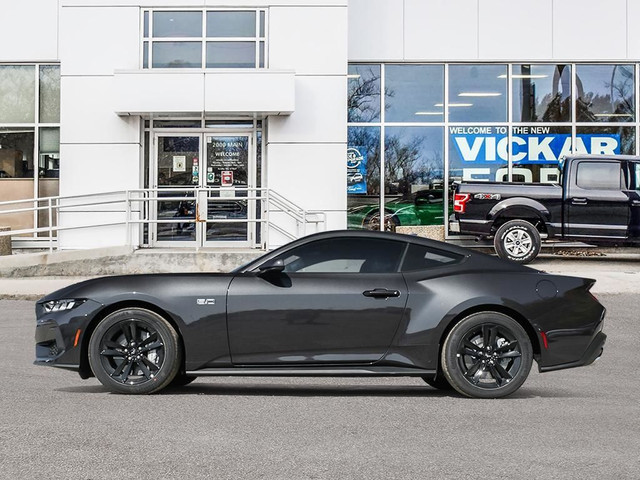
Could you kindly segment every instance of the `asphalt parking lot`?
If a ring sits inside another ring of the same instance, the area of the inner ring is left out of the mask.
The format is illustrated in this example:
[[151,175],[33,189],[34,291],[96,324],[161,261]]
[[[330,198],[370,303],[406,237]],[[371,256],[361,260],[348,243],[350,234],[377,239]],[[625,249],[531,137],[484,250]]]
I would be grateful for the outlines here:
[[436,391],[417,379],[203,378],[189,386],[152,396],[132,397],[110,394],[94,379],[83,381],[73,372],[33,366],[33,302],[0,300],[1,401],[0,418],[0,478],[56,478],[105,479],[109,478],[330,479],[496,478],[637,479],[640,475],[640,378],[637,374],[638,316],[640,298],[635,294],[598,295],[608,309],[606,351],[601,360],[591,367],[541,374],[533,370],[526,384],[512,397],[499,400],[472,400]]

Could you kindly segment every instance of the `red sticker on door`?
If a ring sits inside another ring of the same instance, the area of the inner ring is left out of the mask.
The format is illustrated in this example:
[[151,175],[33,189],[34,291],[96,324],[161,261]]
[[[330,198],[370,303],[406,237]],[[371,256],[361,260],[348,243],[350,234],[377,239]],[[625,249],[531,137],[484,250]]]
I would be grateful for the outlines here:
[[224,186],[232,186],[233,184],[233,171],[222,171],[221,174],[221,185]]

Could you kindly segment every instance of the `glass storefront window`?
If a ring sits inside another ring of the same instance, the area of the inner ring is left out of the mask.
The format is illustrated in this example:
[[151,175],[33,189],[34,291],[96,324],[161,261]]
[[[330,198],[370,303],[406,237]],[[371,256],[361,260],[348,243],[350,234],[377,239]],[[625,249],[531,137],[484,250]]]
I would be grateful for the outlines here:
[[256,37],[256,11],[209,11],[207,14],[207,37]]
[[392,218],[386,220],[395,226],[428,225],[442,225],[444,220],[444,192],[444,148],[443,139],[444,129],[440,127],[385,127],[385,150],[384,161],[385,183],[385,215]]
[[157,11],[153,13],[153,37],[202,37],[202,12],[194,11]]
[[385,121],[390,122],[444,122],[444,107],[435,105],[442,105],[444,97],[444,65],[385,65]]
[[380,162],[381,148],[380,127],[348,127],[347,167],[347,217],[348,227],[356,229],[367,228],[375,228],[375,222],[379,222],[380,190]]
[[[536,182],[547,183],[558,183],[560,179],[560,172],[558,168],[559,159],[572,153],[572,134],[570,126],[561,126],[555,127],[531,125],[532,126],[514,126],[511,131],[512,181],[528,183]],[[508,170],[502,170],[496,177],[496,181],[509,181]]]
[[577,107],[577,122],[625,122],[634,121],[635,101],[635,77],[633,65],[578,65],[576,69]]
[[251,42],[208,42],[207,47],[206,68],[254,68],[256,63],[255,54],[255,43]]
[[349,65],[348,70],[348,89],[347,102],[348,108],[348,122],[375,122],[380,120],[381,70],[380,65]]
[[566,122],[571,121],[571,65],[539,65],[519,64],[512,67],[512,75],[513,97],[512,109],[514,122]]
[[202,46],[200,42],[153,42],[153,68],[198,68],[202,66],[201,51]]
[[635,127],[621,126],[612,126],[582,127],[578,126],[576,130],[576,154],[605,154],[609,155],[616,154],[634,155],[636,148]]
[[39,119],[40,123],[59,123],[60,119],[60,66],[40,66],[39,77]]
[[507,82],[506,78],[507,70],[506,65],[450,65],[449,70],[449,122],[503,122],[507,120]]
[[32,65],[0,65],[0,124],[5,123],[32,123],[36,120],[34,111],[36,89],[35,74],[35,67]]
[[34,128],[0,128],[0,178],[34,178],[34,164],[33,160],[34,144]]
[[508,127],[504,126],[449,126],[449,181],[502,181],[504,172],[508,172]]
[[142,12],[141,64],[143,68],[263,68],[267,65],[265,41],[266,13],[265,9],[241,10],[228,10],[170,11],[149,9]]

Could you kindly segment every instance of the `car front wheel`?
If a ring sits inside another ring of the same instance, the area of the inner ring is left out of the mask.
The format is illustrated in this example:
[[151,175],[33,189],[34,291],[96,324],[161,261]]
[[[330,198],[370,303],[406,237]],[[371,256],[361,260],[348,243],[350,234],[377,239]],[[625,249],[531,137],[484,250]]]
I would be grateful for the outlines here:
[[466,396],[480,398],[498,398],[512,394],[524,383],[530,371],[533,358],[532,348],[528,335],[520,324],[512,318],[497,312],[484,312],[470,315],[456,324],[446,337],[441,354],[441,364],[446,379],[454,389]]
[[112,392],[130,394],[148,394],[156,392],[170,384],[176,376],[181,366],[182,354],[177,333],[168,321],[154,312],[141,308],[125,308],[112,313],[99,322],[90,339],[88,352],[91,368],[98,380]]

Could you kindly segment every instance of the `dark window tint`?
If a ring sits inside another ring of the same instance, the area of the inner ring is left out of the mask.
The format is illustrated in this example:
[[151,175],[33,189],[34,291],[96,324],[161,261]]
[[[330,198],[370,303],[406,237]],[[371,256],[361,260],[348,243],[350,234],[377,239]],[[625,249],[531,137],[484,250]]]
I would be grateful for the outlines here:
[[399,263],[406,244],[401,242],[387,240],[360,238],[325,239],[306,244],[284,253],[280,257],[285,263],[285,272],[332,273],[388,273],[397,272]]
[[420,245],[414,244],[410,244],[401,269],[404,272],[420,270],[438,267],[448,264],[456,263],[462,260],[463,256],[453,253],[435,249]]
[[622,183],[622,172],[619,163],[603,163],[583,162],[578,165],[576,182],[578,187],[586,189],[620,190]]

